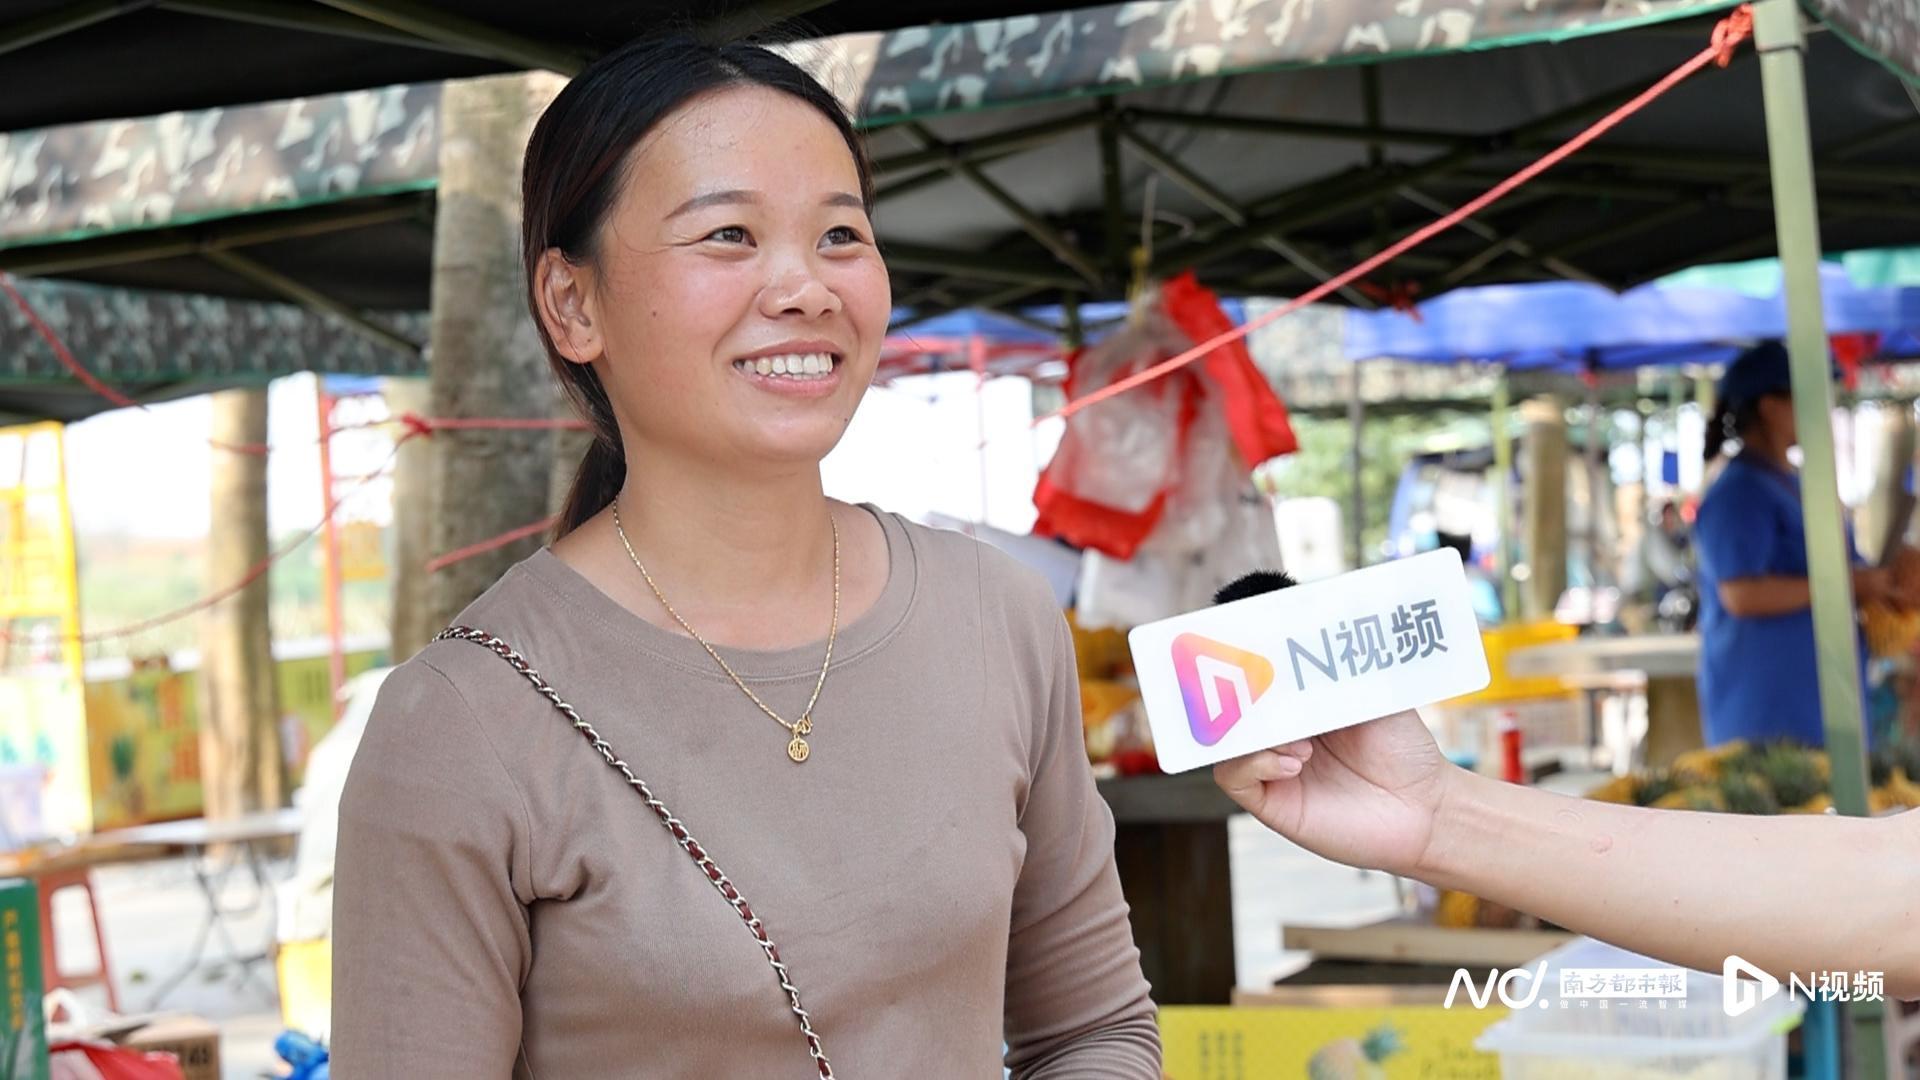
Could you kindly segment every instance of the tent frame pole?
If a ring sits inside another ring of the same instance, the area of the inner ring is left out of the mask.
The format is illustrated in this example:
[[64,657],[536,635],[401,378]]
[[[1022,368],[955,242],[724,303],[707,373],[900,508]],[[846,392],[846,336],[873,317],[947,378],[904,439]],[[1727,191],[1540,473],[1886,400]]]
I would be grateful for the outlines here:
[[[1856,817],[1868,814],[1862,690],[1858,676],[1860,658],[1847,548],[1842,523],[1831,418],[1834,400],[1819,273],[1820,243],[1803,59],[1805,44],[1800,12],[1794,0],[1759,0],[1754,4],[1756,44],[1760,58],[1776,224],[1788,314],[1788,337],[1795,416],[1803,458],[1800,486],[1811,593],[1818,681],[1836,810]],[[1886,1075],[1879,1003],[1855,1003],[1849,1006],[1856,1076],[1875,1077]]]
[[1518,583],[1514,576],[1514,559],[1513,452],[1510,417],[1511,412],[1509,374],[1505,366],[1497,367],[1493,387],[1490,413],[1496,482],[1498,533],[1496,569],[1499,576],[1503,623],[1516,622],[1519,606]]

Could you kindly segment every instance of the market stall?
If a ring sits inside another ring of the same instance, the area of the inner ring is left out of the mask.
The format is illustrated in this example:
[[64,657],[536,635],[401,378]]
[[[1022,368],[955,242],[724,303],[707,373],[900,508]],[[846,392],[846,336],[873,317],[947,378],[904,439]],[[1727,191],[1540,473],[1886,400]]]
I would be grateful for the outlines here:
[[[1010,18],[846,39],[827,46],[823,66],[855,75],[846,92],[871,128],[884,177],[879,219],[904,305],[914,310],[1119,297],[1137,285],[1197,267],[1217,292],[1290,292],[1327,278],[1648,88],[1704,46],[1726,3],[1659,0],[1627,10],[1600,4],[1357,5],[1300,12],[1295,4],[1257,0],[1239,5],[1119,4],[1046,17],[1009,4]],[[1824,8],[1836,32],[1809,37],[1788,0],[1765,0],[1758,10],[1760,54],[1729,52],[1730,67],[1683,83],[1572,163],[1341,294],[1352,303],[1400,305],[1464,284],[1558,275],[1623,286],[1684,265],[1773,248],[1776,225],[1786,265],[1802,430],[1816,433],[1828,402],[1815,229],[1847,248],[1920,237],[1915,217],[1880,193],[1903,183],[1915,125],[1895,77],[1838,38],[1875,42],[1878,59],[1911,74],[1920,70],[1902,14],[1837,0]],[[116,225],[9,242],[0,265],[121,284],[197,281],[209,289],[261,296],[298,282],[350,321],[366,308],[413,311],[425,306],[428,270],[416,223],[426,201],[337,184],[330,172],[285,195],[199,208],[193,222],[137,215]],[[471,70],[577,64],[579,47],[544,48],[515,17],[485,9],[459,20],[426,4],[427,18],[336,20],[332,29],[386,37],[365,66],[278,65],[271,91],[196,83],[177,92],[200,104],[279,93],[344,89],[352,78],[396,79],[392,38],[446,55],[482,54]],[[1864,778],[1848,779],[1860,744],[1848,671],[1851,648],[1834,506],[1832,444],[1810,436],[1806,500],[1838,803],[1864,810]],[[68,90],[53,115],[15,114],[14,126],[110,114],[122,81],[59,78],[81,60],[62,42],[35,77]],[[73,151],[78,176],[125,132],[96,131]],[[210,273],[201,255],[251,245],[268,273],[229,257]],[[264,230],[197,224],[244,211]],[[215,157],[193,153],[174,175],[212,168]],[[1808,133],[1809,109],[1823,145],[1817,168]],[[370,199],[387,199],[379,220],[361,215]],[[291,80],[310,69],[328,74],[303,88]],[[78,26],[37,27],[42,41]],[[410,128],[381,128],[401,145]],[[1259,464],[1241,443],[1241,470]]]

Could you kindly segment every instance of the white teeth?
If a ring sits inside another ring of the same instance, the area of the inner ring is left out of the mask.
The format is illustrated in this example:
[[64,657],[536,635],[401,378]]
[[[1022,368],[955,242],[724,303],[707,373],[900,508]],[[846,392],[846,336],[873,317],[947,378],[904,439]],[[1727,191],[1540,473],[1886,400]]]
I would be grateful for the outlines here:
[[831,354],[794,354],[781,356],[739,360],[735,362],[736,368],[746,373],[758,373],[764,376],[779,376],[802,379],[816,379],[832,374],[834,366]]

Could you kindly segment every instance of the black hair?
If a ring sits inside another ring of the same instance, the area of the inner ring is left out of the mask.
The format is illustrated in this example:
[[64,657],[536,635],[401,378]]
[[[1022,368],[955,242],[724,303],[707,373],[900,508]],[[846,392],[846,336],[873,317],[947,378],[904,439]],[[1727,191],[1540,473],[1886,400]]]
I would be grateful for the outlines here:
[[1222,587],[1215,593],[1214,600],[1215,604],[1225,604],[1294,586],[1297,582],[1286,572],[1261,570],[1251,572]]
[[589,423],[594,439],[577,472],[554,533],[562,537],[611,504],[625,482],[626,464],[618,426],[606,391],[591,366],[570,362],[559,352],[538,310],[537,269],[544,252],[556,248],[571,264],[586,264],[595,258],[605,222],[616,203],[633,148],[663,119],[699,95],[732,86],[757,86],[780,91],[814,107],[834,124],[854,158],[865,205],[873,207],[872,169],[852,120],[837,98],[801,67],[770,49],[756,44],[707,42],[685,33],[640,38],[594,61],[561,91],[535,125],[526,152],[523,171],[522,255],[530,306],[553,369],[574,406]]
[[1728,442],[1740,440],[1759,423],[1759,404],[1763,397],[1751,400],[1735,402],[1722,402],[1707,423],[1705,434],[1704,459],[1710,463],[1722,455]]

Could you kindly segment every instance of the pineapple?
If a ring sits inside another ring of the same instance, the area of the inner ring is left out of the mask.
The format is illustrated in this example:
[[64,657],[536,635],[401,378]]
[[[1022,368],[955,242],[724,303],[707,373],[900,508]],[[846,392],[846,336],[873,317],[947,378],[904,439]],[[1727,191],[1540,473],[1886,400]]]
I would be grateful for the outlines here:
[[1792,808],[1787,812],[1799,814],[1823,814],[1833,807],[1831,795],[1823,794],[1801,805]]
[[1725,795],[1718,787],[1700,786],[1691,786],[1677,789],[1650,804],[1654,808],[1705,811],[1727,811]]
[[1912,780],[1904,767],[1896,767],[1884,788],[1894,805],[1908,809],[1920,806],[1920,785]]
[[1308,1080],[1384,1080],[1386,1074],[1382,1063],[1389,1057],[1403,1049],[1400,1033],[1390,1024],[1383,1024],[1360,1039],[1349,1038],[1330,1043],[1315,1052],[1308,1064]]
[[1592,800],[1618,804],[1633,804],[1638,783],[1633,776],[1628,775],[1614,778],[1588,792],[1586,797]]
[[1827,790],[1827,772],[1810,751],[1786,743],[1776,743],[1764,748],[1753,760],[1753,774],[1765,783],[1780,806],[1798,806],[1808,802]]
[[1640,806],[1658,806],[1679,790],[1680,785],[1672,774],[1663,770],[1645,777],[1638,781],[1633,792],[1633,802]]
[[1672,772],[1707,779],[1717,779],[1726,768],[1728,762],[1749,753],[1750,747],[1745,740],[1736,739],[1717,746],[1685,752],[1675,758],[1672,765]]
[[1718,788],[1728,811],[1733,813],[1763,815],[1778,814],[1781,802],[1760,775],[1748,773],[1727,774],[1721,778]]

